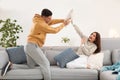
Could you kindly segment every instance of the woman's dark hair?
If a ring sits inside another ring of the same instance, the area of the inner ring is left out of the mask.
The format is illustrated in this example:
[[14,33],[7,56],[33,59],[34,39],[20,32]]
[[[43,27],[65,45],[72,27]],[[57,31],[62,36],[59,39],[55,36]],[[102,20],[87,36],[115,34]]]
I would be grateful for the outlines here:
[[48,9],[43,9],[41,13],[41,16],[46,16],[44,17],[52,16],[52,12]]
[[101,37],[99,33],[98,32],[94,32],[92,33],[96,33],[96,38],[94,42],[96,44],[97,48],[94,53],[95,54],[101,51]]

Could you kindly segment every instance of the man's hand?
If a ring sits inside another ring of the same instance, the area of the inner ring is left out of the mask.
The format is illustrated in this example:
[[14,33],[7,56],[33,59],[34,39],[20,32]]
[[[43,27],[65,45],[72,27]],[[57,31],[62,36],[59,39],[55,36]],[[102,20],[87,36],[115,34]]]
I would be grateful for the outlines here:
[[65,19],[63,23],[66,27],[71,21],[71,19],[67,19],[66,21]]

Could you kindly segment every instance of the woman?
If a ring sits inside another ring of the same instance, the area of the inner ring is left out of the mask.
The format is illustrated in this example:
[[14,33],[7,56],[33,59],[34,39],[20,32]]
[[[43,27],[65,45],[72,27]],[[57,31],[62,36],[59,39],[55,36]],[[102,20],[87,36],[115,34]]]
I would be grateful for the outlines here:
[[99,53],[101,50],[101,38],[99,33],[97,32],[95,32],[91,33],[89,37],[88,38],[81,32],[77,26],[73,24],[73,26],[74,28],[81,38],[81,44],[77,52],[77,53],[80,57],[72,61],[67,63],[66,66],[68,68],[92,68],[92,66],[86,62],[89,62],[87,60],[90,55]]

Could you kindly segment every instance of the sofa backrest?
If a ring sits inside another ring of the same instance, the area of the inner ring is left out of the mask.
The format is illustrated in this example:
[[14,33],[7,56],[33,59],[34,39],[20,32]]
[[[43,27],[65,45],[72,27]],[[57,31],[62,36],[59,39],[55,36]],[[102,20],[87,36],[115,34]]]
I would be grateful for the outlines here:
[[[113,50],[120,49],[120,38],[102,38],[101,42],[102,52],[104,52],[104,58],[103,63],[104,67],[106,65],[111,65],[116,62],[118,61],[116,60],[120,60],[118,59],[120,58],[116,59],[117,57],[114,57],[115,59],[111,59],[114,58],[112,57],[113,51]],[[77,50],[79,46],[45,46],[44,45],[43,50],[45,53],[45,54],[50,62],[51,65],[56,65],[56,63],[54,59],[54,57],[63,51],[68,48],[72,48],[74,51],[78,51]]]
[[119,49],[120,47],[120,38],[102,38],[101,42],[102,50],[110,50],[111,51],[115,49]]

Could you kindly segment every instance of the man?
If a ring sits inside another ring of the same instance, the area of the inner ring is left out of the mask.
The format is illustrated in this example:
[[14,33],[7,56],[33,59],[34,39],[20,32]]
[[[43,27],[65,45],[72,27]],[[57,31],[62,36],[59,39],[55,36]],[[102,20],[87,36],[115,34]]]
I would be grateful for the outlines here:
[[[52,19],[52,12],[48,9],[43,9],[41,13],[41,15],[37,14],[36,13],[33,19],[33,23],[34,23],[31,30],[30,34],[28,36],[27,42],[28,42],[25,48],[26,53],[27,57],[28,66],[33,67],[34,67],[35,63],[37,63],[40,67],[40,71],[41,69],[44,79],[45,80],[51,80],[50,65],[49,61],[48,60],[41,49],[41,48],[44,44],[46,37],[47,34],[52,33],[56,33],[60,31],[62,29],[64,29],[62,28],[70,23],[70,19],[65,20],[63,19]],[[51,27],[51,25],[56,24],[58,23],[62,23],[59,26],[55,28]]]
[[[29,36],[28,34],[27,45],[25,46],[25,50],[27,57],[27,62],[28,66],[32,68],[37,64],[40,66],[40,71],[42,72],[44,79],[45,80],[51,80],[50,65],[49,61],[48,60],[41,49],[41,48],[44,44],[46,37],[47,34],[52,33],[56,33],[58,32],[70,23],[70,18],[64,19],[66,20],[62,19],[52,19],[52,12],[48,9],[43,9],[41,13],[41,15],[37,14],[35,14],[35,16],[33,18],[33,25],[31,29]],[[3,67],[1,75],[4,76],[10,69],[11,71],[12,65],[12,64],[10,61]],[[58,23],[62,23],[57,27],[55,28],[51,27],[51,25],[56,24]]]

